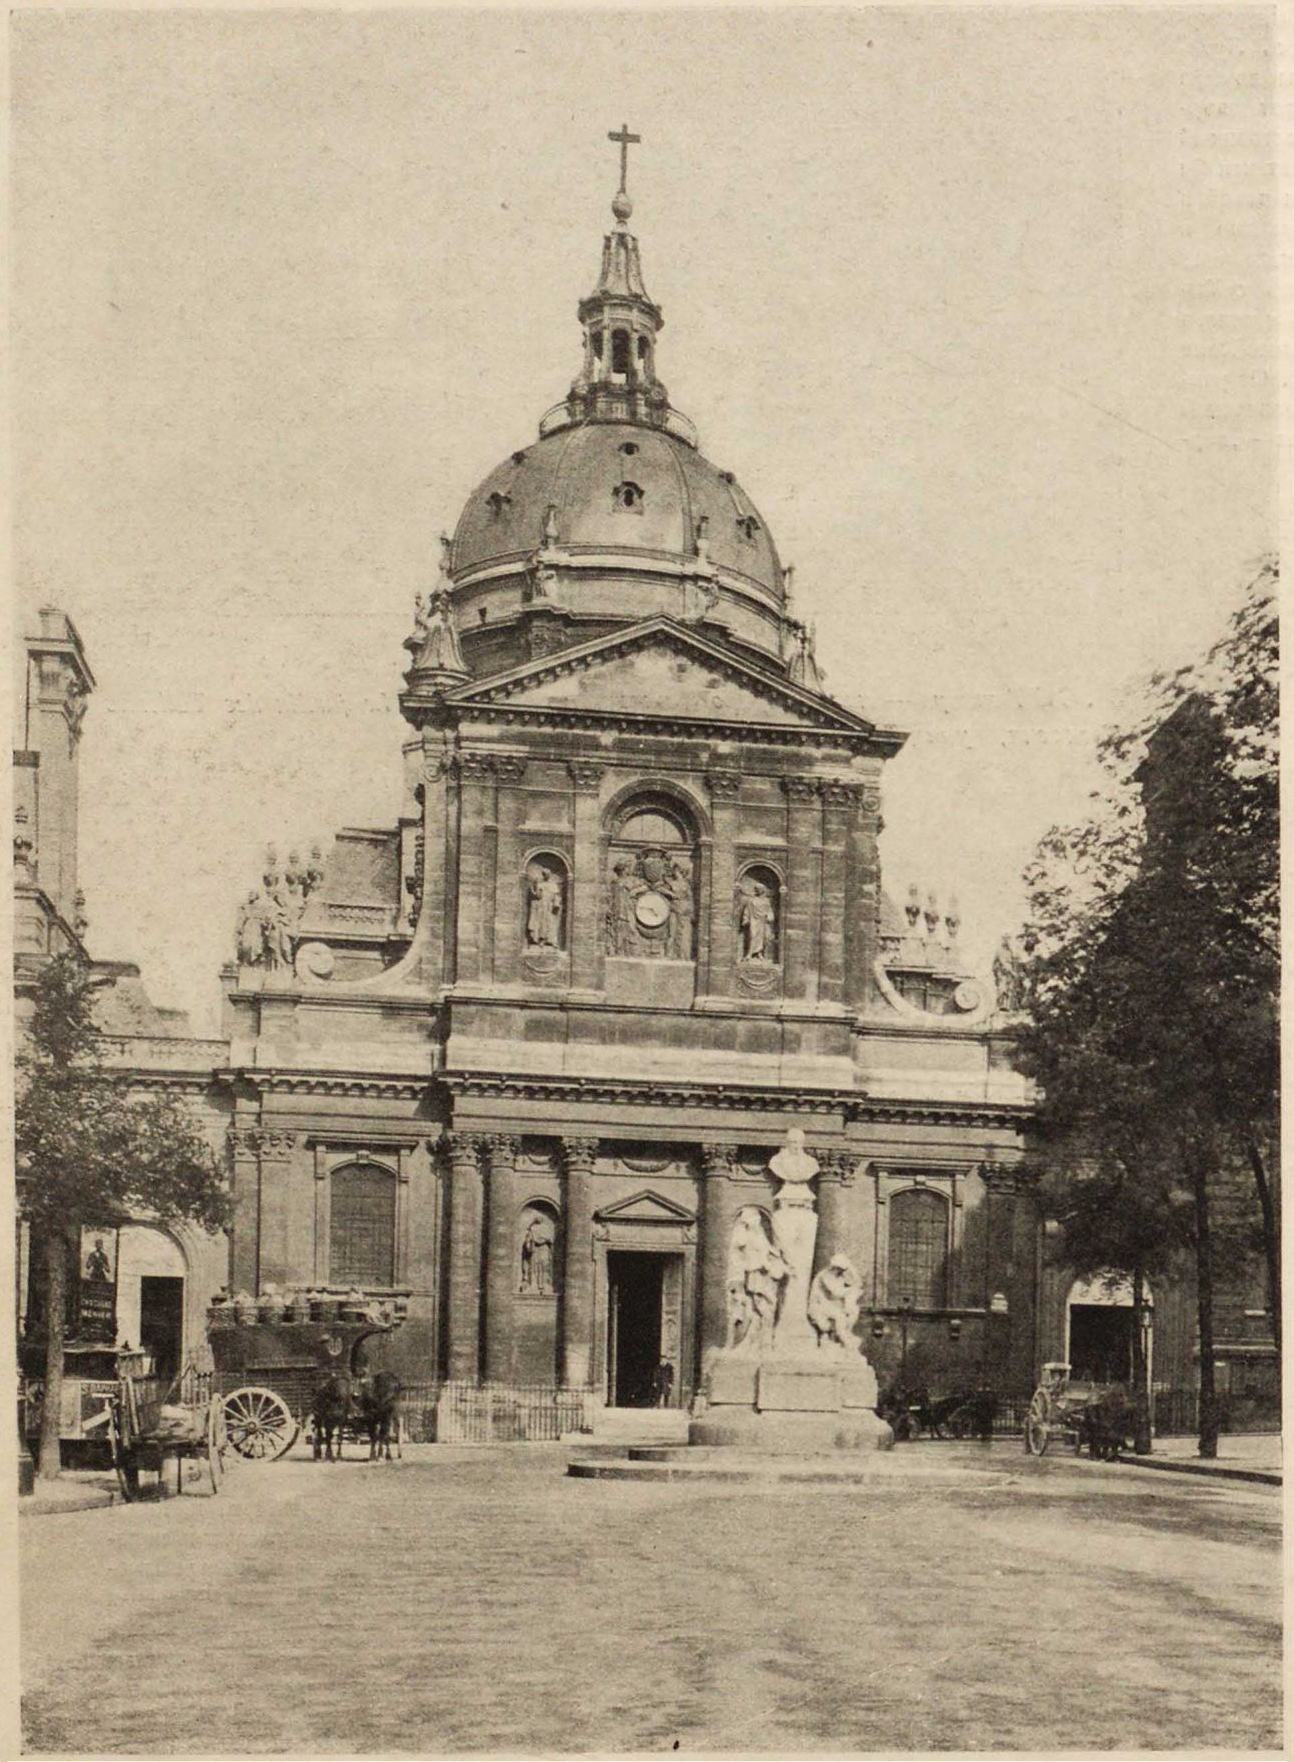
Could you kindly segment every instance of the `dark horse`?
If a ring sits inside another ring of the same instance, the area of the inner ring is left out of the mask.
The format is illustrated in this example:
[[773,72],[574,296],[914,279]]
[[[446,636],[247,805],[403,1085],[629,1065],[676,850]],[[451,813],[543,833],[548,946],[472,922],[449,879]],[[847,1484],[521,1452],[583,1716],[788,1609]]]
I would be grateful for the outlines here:
[[343,1430],[349,1418],[353,1399],[352,1383],[349,1377],[340,1373],[333,1373],[323,1380],[315,1390],[311,1408],[311,1416],[313,1431],[313,1456],[317,1462],[323,1453],[328,1461],[341,1460]]
[[398,1402],[402,1387],[399,1378],[391,1371],[379,1370],[356,1390],[357,1428],[368,1432],[370,1443],[370,1461],[384,1456],[387,1461],[392,1459],[391,1442],[396,1426]]

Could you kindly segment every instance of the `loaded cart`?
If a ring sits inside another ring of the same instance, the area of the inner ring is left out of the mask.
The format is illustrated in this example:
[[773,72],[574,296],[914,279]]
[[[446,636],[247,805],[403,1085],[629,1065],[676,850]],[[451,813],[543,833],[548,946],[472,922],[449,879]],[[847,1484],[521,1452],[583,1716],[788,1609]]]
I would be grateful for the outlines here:
[[345,1298],[311,1292],[259,1300],[238,1298],[213,1305],[208,1317],[208,1338],[214,1364],[213,1389],[222,1401],[224,1433],[229,1448],[244,1458],[275,1461],[291,1448],[311,1410],[318,1387],[331,1376],[361,1377],[366,1371],[364,1345],[372,1336],[392,1333],[408,1316],[405,1294],[369,1301],[356,1291]]
[[1041,1380],[1032,1398],[1024,1428],[1024,1444],[1029,1455],[1042,1456],[1055,1438],[1071,1443],[1078,1454],[1086,1443],[1092,1456],[1113,1461],[1131,1444],[1135,1433],[1136,1408],[1126,1385],[1071,1382],[1069,1365],[1060,1361],[1043,1364]]

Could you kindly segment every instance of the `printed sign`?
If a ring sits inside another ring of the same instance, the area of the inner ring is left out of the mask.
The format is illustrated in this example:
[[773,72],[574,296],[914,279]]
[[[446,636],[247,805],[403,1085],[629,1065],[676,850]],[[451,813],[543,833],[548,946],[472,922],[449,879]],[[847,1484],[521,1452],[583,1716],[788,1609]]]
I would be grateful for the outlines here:
[[82,1338],[112,1341],[116,1338],[116,1284],[118,1249],[118,1235],[115,1229],[86,1226],[81,1229],[78,1330]]

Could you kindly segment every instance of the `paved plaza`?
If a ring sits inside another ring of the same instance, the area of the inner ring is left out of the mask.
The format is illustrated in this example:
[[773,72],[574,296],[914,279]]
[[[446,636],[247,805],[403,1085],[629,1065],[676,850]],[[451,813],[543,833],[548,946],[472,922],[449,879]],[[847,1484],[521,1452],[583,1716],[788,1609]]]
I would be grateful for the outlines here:
[[562,1752],[612,1753],[1096,1749],[1275,1749],[1279,1744],[1279,1491],[1052,1457],[1036,1463],[1006,1443],[982,1456],[975,1446],[934,1447],[942,1467],[964,1463],[967,1480],[867,1489],[572,1481],[563,1447],[413,1448],[399,1464],[283,1462],[234,1470],[223,1494],[53,1516],[22,1523],[27,1752],[162,1754]]

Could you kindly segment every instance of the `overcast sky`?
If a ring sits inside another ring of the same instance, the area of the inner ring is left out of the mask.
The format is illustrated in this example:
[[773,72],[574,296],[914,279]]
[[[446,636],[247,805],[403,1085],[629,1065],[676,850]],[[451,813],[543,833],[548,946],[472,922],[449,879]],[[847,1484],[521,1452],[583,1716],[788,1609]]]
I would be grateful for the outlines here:
[[79,624],[99,686],[84,727],[81,867],[95,954],[139,960],[154,993],[212,1031],[237,902],[258,879],[262,849],[392,820],[400,799],[399,682],[414,593],[433,579],[438,534],[497,460],[528,441],[579,365],[576,301],[593,286],[617,168],[605,131],[625,120],[645,138],[630,171],[647,286],[666,314],[659,371],[717,465],[735,471],[773,531],[838,697],[913,732],[886,775],[885,883],[957,890],[971,946],[985,951],[1018,916],[1020,868],[1045,827],[1082,809],[1093,744],[1142,675],[1207,647],[1274,532],[1274,323],[1269,19],[1260,10],[1005,10],[18,14],[13,61],[16,578],[22,607],[53,600]]

